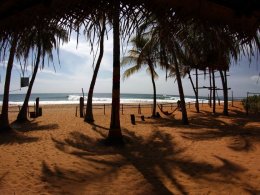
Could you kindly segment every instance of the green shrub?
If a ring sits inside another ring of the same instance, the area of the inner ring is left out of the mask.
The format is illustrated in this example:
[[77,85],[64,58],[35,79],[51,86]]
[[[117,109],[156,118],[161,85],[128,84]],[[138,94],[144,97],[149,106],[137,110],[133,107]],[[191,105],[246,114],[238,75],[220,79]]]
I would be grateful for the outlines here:
[[243,105],[245,110],[246,110],[248,106],[248,111],[250,112],[259,113],[260,111],[260,95],[253,95],[255,96],[250,96],[248,97],[248,101],[247,103],[247,99],[243,99],[242,102]]

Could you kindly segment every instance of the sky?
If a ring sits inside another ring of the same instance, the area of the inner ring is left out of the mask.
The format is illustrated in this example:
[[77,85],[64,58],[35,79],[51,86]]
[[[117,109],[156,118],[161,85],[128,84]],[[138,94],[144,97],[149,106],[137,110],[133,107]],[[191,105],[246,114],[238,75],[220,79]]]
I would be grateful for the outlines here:
[[[79,42],[77,46],[77,39],[75,33],[71,37],[69,42],[60,46],[59,59],[60,57],[60,64],[56,54],[54,54],[54,63],[45,64],[44,69],[39,70],[33,88],[32,93],[81,93],[82,87],[85,93],[87,93],[93,73],[92,60],[93,62],[93,56],[90,52],[90,46],[83,35],[79,35]],[[233,91],[235,97],[245,97],[247,92],[260,92],[260,82],[259,78],[260,70],[260,61],[259,57],[254,57],[250,63],[248,59],[243,58],[236,64],[232,63],[231,66],[228,79],[228,85],[231,89],[228,95],[231,95],[231,91]],[[113,40],[110,32],[108,37],[105,41],[104,54],[96,83],[94,93],[111,93],[112,89],[112,72]],[[130,93],[153,94],[151,79],[144,68],[141,71],[124,80],[121,79],[121,93]],[[159,77],[156,82],[157,93],[167,95],[178,95],[178,88],[177,83],[174,78],[165,79],[165,72],[159,69],[156,70],[159,75]],[[27,87],[20,89],[20,78],[22,74],[19,62],[15,62],[12,74],[10,93],[26,93]],[[5,60],[0,63],[0,74],[1,78],[0,87],[0,94],[3,94],[6,67],[6,63],[8,59],[8,54]],[[194,95],[191,84],[188,78],[184,78],[182,81],[185,95]],[[204,75],[199,76],[199,86],[209,86],[208,78],[204,79]],[[28,67],[24,76],[31,77],[32,71],[31,60],[28,60]],[[208,96],[208,90],[203,89],[199,91],[199,95],[204,96]],[[216,78],[217,87],[222,88],[220,78]],[[125,70],[121,69],[121,76]],[[223,92],[219,91],[219,95],[221,96]],[[217,77],[220,73],[216,73]]]

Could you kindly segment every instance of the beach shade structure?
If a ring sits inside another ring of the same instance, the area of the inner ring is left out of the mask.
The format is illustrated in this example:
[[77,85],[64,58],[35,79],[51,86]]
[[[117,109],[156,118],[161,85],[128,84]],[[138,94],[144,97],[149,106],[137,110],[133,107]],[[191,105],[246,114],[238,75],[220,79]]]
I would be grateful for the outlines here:
[[21,88],[26,87],[30,86],[29,85],[29,77],[21,77],[21,78],[20,82],[21,80],[20,84]]

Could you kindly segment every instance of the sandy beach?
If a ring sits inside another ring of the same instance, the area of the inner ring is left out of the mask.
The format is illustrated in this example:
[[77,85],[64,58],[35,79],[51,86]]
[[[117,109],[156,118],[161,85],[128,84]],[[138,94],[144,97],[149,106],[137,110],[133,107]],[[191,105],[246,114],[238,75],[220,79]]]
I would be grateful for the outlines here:
[[[5,195],[14,194],[18,195],[33,194],[131,194],[145,195],[156,194],[260,194],[260,117],[252,115],[247,117],[240,102],[235,102],[234,107],[230,107],[230,116],[226,117],[221,114],[223,106],[217,106],[217,114],[212,114],[208,105],[204,104],[200,113],[196,113],[193,105],[188,110],[190,125],[186,126],[181,124],[181,112],[176,110],[172,116],[166,116],[161,113],[162,118],[154,119],[148,118],[151,114],[151,108],[142,109],[142,114],[138,114],[138,108],[125,109],[121,119],[121,125],[126,144],[125,146],[116,148],[103,145],[102,141],[107,135],[110,122],[110,108],[106,108],[106,115],[101,108],[94,111],[95,123],[91,125],[84,122],[82,118],[75,116],[75,105],[56,105],[43,106],[43,116],[35,119],[31,119],[30,123],[22,125],[13,123],[12,127],[22,134],[18,136],[0,137],[0,194]],[[131,125],[130,114],[136,114],[136,125]],[[15,120],[17,112],[10,112],[10,123]],[[145,115],[145,121],[141,121],[141,115]]]

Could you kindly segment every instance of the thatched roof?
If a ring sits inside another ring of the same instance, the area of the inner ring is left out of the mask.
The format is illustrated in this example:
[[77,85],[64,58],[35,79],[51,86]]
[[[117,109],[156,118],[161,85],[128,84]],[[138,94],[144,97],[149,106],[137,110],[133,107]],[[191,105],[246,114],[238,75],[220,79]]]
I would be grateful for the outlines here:
[[[151,12],[155,12],[165,8],[170,9],[178,16],[184,18],[196,18],[202,20],[206,20],[213,24],[222,24],[227,25],[236,31],[248,34],[253,34],[259,29],[260,23],[260,4],[259,0],[131,0],[121,0],[122,5],[133,6],[142,6],[143,9],[147,9]],[[49,19],[65,20],[66,22],[74,20],[78,15],[83,13],[85,14],[89,13],[96,8],[99,9],[107,9],[105,4],[113,4],[113,2],[118,0],[104,1],[100,0],[26,0],[0,0],[0,29],[18,29],[28,25],[37,24],[40,20],[48,18]]]

